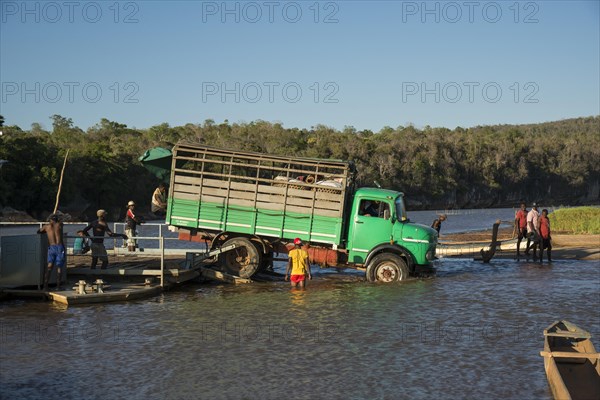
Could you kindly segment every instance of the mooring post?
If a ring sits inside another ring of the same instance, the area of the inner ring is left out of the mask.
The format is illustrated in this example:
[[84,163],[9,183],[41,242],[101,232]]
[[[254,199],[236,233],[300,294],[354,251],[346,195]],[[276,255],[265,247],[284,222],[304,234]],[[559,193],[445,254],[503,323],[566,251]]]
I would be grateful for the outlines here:
[[161,270],[160,281],[160,286],[164,288],[164,237],[160,236],[159,241],[161,258],[160,259],[160,266]]
[[482,257],[482,261],[485,263],[489,263],[495,254],[496,249],[497,245],[497,238],[499,226],[501,222],[502,221],[498,220],[494,223],[492,231],[492,240],[490,245],[490,249],[488,251],[484,251],[482,248],[480,252]]

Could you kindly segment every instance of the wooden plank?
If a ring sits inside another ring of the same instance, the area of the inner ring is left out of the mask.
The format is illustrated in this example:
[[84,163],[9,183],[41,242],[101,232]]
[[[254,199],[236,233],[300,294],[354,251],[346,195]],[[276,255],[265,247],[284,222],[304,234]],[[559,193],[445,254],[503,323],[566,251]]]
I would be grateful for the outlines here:
[[215,188],[207,186],[203,187],[202,193],[203,195],[207,195],[219,197],[227,197],[227,193],[228,193],[227,189],[221,188]]
[[591,334],[586,331],[573,331],[556,330],[558,331],[550,332],[544,331],[544,336],[558,337],[573,338],[580,338],[587,339],[591,338]]
[[[318,203],[323,206],[319,208],[326,208],[330,209],[335,208],[339,208],[343,203],[343,199],[340,195],[326,194],[329,196],[319,196],[318,191],[315,198],[320,201],[325,201],[322,203]],[[278,203],[283,201],[283,195],[286,188],[273,188],[278,190],[279,194],[268,194],[262,193],[263,186],[259,186],[259,192],[257,195],[257,201]],[[310,191],[302,191],[304,196],[300,197],[296,196],[287,196],[290,198],[297,198],[312,202],[312,196],[314,192]]]
[[199,184],[199,178],[195,176],[192,176],[178,175],[176,173],[174,181],[175,184],[179,183],[184,184]]
[[316,193],[316,199],[323,200],[338,201],[342,201],[343,203],[343,196],[339,193],[333,193],[325,192],[317,190]]
[[178,183],[174,184],[173,191],[176,192],[186,193],[199,194],[201,190],[201,186],[197,185],[177,184]]
[[255,184],[251,183],[236,182],[232,181],[230,186],[228,180],[223,180],[204,178],[203,181],[203,186],[208,188],[209,187],[225,189],[229,187],[232,189],[246,191],[251,191],[253,192],[255,188]]
[[198,201],[199,195],[197,194],[193,194],[177,192],[174,192],[172,198],[178,200],[185,200]]
[[[247,211],[253,211],[252,209],[254,205],[254,201],[241,199],[230,198],[228,202],[229,207],[230,206],[235,206],[246,207],[251,209]],[[202,198],[204,202],[204,195]]]
[[259,211],[261,210],[265,210],[283,212],[284,208],[284,206],[283,202],[278,203],[272,202],[258,202],[256,203],[256,207]]
[[258,185],[258,193],[263,194],[271,194],[275,195],[282,196],[285,194],[286,188],[282,186],[275,186],[269,185],[262,184]]
[[565,358],[585,358],[600,359],[600,353],[584,353],[574,352],[552,351],[551,352],[545,351],[540,351],[540,355],[544,357]]

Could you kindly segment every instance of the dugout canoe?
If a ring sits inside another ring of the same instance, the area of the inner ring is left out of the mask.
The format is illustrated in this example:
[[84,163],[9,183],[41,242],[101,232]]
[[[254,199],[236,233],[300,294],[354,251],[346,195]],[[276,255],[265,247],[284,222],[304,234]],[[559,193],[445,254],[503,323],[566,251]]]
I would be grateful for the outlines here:
[[600,364],[599,355],[592,342],[590,333],[567,321],[563,320],[555,322],[543,331],[545,339],[544,348],[540,355],[544,357],[544,365],[549,385],[555,399],[559,400],[600,399]]

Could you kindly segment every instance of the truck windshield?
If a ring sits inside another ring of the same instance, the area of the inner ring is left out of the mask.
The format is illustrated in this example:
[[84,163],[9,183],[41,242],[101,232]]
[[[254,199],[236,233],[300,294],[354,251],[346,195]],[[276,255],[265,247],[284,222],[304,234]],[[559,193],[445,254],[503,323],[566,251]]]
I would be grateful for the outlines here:
[[408,219],[406,213],[405,204],[404,206],[403,196],[398,196],[395,202],[396,214],[397,220],[401,221],[405,221]]

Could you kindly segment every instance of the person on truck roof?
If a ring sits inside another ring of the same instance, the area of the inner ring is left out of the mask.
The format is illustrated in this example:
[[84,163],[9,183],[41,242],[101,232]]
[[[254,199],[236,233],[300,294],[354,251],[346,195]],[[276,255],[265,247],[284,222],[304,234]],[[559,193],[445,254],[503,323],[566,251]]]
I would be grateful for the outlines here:
[[153,193],[151,201],[151,212],[160,218],[166,214],[167,201],[166,192],[166,186],[162,181],[158,186]]
[[302,242],[300,238],[294,238],[294,248],[289,253],[289,260],[285,275],[285,281],[287,281],[291,270],[290,280],[292,288],[299,286],[302,290],[305,286],[305,278],[312,279],[310,268],[308,252],[302,248]]

